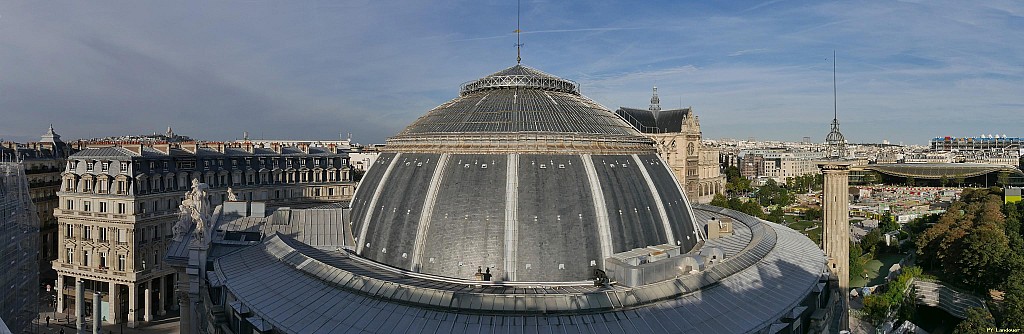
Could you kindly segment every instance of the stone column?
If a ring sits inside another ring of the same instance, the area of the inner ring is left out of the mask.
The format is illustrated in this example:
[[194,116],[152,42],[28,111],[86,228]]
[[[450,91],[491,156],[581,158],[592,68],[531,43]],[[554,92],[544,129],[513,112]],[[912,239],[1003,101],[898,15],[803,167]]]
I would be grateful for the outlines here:
[[100,292],[94,290],[93,297],[93,301],[92,322],[91,326],[93,334],[100,334],[102,320],[101,317],[101,299],[102,297]]
[[138,286],[135,284],[128,284],[128,300],[129,298],[128,307],[128,319],[126,319],[129,328],[134,328],[138,327],[138,323],[136,313],[138,306]]
[[85,327],[85,321],[84,316],[85,312],[84,291],[84,283],[83,279],[79,278],[76,281],[75,309],[76,323],[76,327],[79,333],[84,333]]
[[144,291],[144,315],[143,320],[147,322],[152,321],[152,302],[151,297],[152,281],[146,281],[146,287]]
[[109,287],[108,292],[109,309],[110,316],[108,319],[108,324],[116,324],[123,320],[119,318],[120,316],[120,312],[119,293],[118,284],[109,281],[108,286]]
[[181,333],[188,334],[192,333],[191,320],[191,315],[192,313],[189,294],[188,292],[189,288],[187,276],[182,274],[184,272],[179,270],[177,274],[177,279],[175,283],[178,306],[180,316],[179,331]]
[[848,189],[849,163],[838,161],[819,164],[824,175],[823,194],[822,202],[823,214],[822,246],[828,261],[828,267],[838,278],[842,309],[839,330],[849,329],[849,245],[850,241],[849,234],[850,229],[848,220],[849,216]]
[[167,302],[170,297],[169,289],[167,287],[168,276],[166,275],[160,278],[160,282],[158,286],[160,294],[159,297],[158,309],[157,314],[162,316],[167,314],[165,309]]
[[64,274],[58,274],[56,285],[56,294],[57,298],[56,305],[56,311],[59,312],[64,313],[65,299],[64,278]]

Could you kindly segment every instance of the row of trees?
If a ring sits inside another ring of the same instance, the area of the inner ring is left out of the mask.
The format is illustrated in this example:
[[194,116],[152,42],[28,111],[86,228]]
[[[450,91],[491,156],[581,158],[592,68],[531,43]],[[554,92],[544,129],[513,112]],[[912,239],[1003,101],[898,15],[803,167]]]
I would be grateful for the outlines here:
[[764,209],[756,200],[748,200],[744,201],[737,197],[727,198],[721,194],[717,194],[710,203],[710,205],[731,209],[742,212],[746,214],[777,223],[782,224],[784,223],[784,213],[781,207],[775,207],[766,214]]
[[1021,220],[1024,215],[1024,203],[1003,204],[1000,188],[986,189],[965,189],[961,195],[961,200],[953,203],[944,214],[920,219],[908,226],[909,232],[916,237],[918,263],[934,272],[946,283],[972,291],[982,296],[988,296],[990,290],[1001,290],[1005,296],[1000,306],[996,308],[998,324],[1005,328],[1024,328],[1024,236]]

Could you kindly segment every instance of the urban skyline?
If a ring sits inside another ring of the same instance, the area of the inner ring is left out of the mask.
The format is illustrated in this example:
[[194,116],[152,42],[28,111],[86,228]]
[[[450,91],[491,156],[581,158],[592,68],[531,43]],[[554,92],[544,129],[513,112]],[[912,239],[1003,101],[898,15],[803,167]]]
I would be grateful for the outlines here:
[[[116,4],[64,4],[14,3],[0,7],[0,41],[11,46],[0,52],[0,66],[6,70],[0,85],[0,105],[5,121],[0,138],[21,142],[33,140],[50,122],[69,139],[162,131],[167,125],[196,138],[219,141],[240,138],[245,130],[254,138],[333,138],[348,132],[360,143],[380,143],[427,110],[444,102],[458,83],[508,65],[515,61],[515,2],[494,0],[473,5],[359,2],[342,4],[279,5],[258,3]],[[580,81],[583,93],[609,108],[645,104],[652,85],[659,86],[664,107],[692,106],[702,117],[705,138],[749,138],[796,141],[806,137],[823,142],[831,118],[830,53],[837,49],[839,118],[848,141],[923,144],[935,136],[1016,135],[1024,121],[1012,117],[1024,104],[1016,89],[1024,79],[1021,29],[1023,8],[1016,3],[843,3],[809,4],[776,1],[720,4],[561,3],[536,1],[523,3],[523,63]]]

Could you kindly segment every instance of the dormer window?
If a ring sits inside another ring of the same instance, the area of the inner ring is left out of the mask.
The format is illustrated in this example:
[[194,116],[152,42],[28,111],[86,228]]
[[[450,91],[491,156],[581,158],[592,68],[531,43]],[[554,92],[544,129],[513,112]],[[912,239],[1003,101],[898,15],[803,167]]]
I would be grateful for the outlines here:
[[92,171],[94,170],[94,166],[95,162],[87,162],[86,170],[91,172]]
[[121,171],[119,171],[123,174],[127,174],[129,168],[128,162],[121,162],[120,167],[121,165]]
[[109,162],[102,162],[101,167],[101,171],[105,172],[109,170]]

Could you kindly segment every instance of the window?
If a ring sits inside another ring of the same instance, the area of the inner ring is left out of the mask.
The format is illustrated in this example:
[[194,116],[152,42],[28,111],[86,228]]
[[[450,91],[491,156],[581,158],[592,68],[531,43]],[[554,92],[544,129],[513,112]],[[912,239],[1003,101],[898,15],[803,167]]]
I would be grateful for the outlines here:
[[107,229],[105,228],[99,228],[98,231],[99,237],[98,235],[98,240],[103,241],[107,241]]
[[108,202],[100,202],[99,204],[99,208],[100,212],[104,213],[108,212],[107,203]]
[[84,226],[83,229],[83,238],[89,240],[87,239],[91,239],[91,230],[92,230],[91,226]]
[[73,238],[74,236],[74,225],[70,224],[66,224],[66,230],[65,237],[68,238]]
[[123,174],[127,174],[128,170],[128,162],[121,162],[120,167],[121,165],[120,172]]
[[91,209],[91,202],[89,201],[83,201],[83,210],[86,211],[90,211]]
[[94,170],[94,166],[95,162],[89,162],[85,165],[87,166],[86,169],[88,171],[92,171]]
[[73,248],[67,248],[66,251],[66,255],[65,262],[68,263],[72,263],[73,261],[73,252],[74,252]]
[[124,203],[117,203],[118,208],[117,211],[118,214],[125,214],[126,212],[126,204]]
[[66,207],[64,207],[68,210],[74,210],[75,208],[74,204],[74,200],[69,199],[67,200],[66,201]]
[[99,255],[99,267],[101,268],[105,268],[107,265],[107,258],[106,253],[102,253],[102,251]]
[[101,167],[101,171],[105,172],[109,170],[109,162],[102,162]]
[[119,254],[118,257],[117,270],[120,271],[124,271],[125,269],[126,259],[126,255],[122,254]]
[[83,250],[82,253],[82,263],[80,263],[84,266],[88,266],[90,264],[89,259],[90,261],[90,255],[88,250]]

